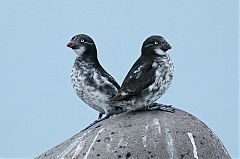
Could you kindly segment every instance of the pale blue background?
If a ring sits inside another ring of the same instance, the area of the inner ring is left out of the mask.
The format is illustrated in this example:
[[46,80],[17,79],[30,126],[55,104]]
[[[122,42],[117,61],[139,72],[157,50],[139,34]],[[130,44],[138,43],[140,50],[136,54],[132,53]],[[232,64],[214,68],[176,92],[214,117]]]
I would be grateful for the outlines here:
[[175,0],[154,0],[136,1],[138,0],[115,2],[110,0],[96,1],[86,1],[32,0],[16,1],[7,0],[1,2],[0,11],[0,46],[1,50],[0,57],[0,123],[1,127],[0,134],[0,157],[35,157],[45,151],[75,134],[97,118],[97,113],[82,102],[75,94],[70,83],[70,73],[75,57],[74,52],[66,47],[66,44],[73,35],[80,33],[85,33],[91,36],[96,43],[99,53],[99,59],[104,68],[115,77],[120,84],[131,66],[139,56],[142,43],[147,37],[153,34],[163,35],[172,46],[171,54],[175,67],[174,80],[169,90],[158,102],[173,104],[179,108],[189,112],[196,116],[208,125],[220,138],[233,158],[237,158],[239,132],[238,103],[238,1],[230,0],[187,0],[183,1]]

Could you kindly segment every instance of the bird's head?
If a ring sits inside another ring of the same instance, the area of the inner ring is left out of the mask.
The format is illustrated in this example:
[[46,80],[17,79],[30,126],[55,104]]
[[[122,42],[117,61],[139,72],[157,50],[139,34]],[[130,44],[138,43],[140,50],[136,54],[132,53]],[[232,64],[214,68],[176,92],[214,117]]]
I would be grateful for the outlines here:
[[95,57],[97,56],[97,52],[95,44],[91,37],[88,36],[84,34],[80,34],[75,36],[74,36],[67,45],[67,47],[72,48],[73,50],[77,55],[79,57],[83,56],[88,57]]
[[156,55],[160,56],[162,55],[166,55],[168,50],[172,48],[171,47],[168,43],[163,37],[156,35],[152,36],[151,36],[145,40],[142,46],[142,55],[147,56],[152,56]]

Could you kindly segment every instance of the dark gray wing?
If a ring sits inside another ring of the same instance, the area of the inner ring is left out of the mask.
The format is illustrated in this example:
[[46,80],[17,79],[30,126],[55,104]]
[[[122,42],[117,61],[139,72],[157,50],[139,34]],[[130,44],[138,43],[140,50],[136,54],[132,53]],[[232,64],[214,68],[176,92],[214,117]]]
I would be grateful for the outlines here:
[[99,64],[101,63],[96,63],[96,66],[95,66],[99,71],[99,72],[102,76],[107,78],[109,82],[113,84],[117,89],[120,89],[120,86],[119,85],[113,77],[104,70],[104,68]]
[[126,99],[136,94],[141,93],[141,91],[153,84],[155,80],[155,76],[156,68],[153,68],[152,65],[153,61],[151,61],[142,57],[140,57],[135,63],[130,70],[125,78],[123,83],[118,93],[115,97],[112,98],[112,101],[117,101]]

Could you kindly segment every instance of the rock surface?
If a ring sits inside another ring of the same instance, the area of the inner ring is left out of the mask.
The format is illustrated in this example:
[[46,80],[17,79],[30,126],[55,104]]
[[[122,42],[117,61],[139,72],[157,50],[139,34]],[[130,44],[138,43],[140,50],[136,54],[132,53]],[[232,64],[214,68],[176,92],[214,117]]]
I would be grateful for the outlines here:
[[69,139],[37,157],[36,159],[56,159],[60,158],[65,159],[71,158],[78,159],[195,159],[227,159],[231,158],[221,141],[218,138],[205,124],[190,114],[178,109],[173,113],[158,111],[148,111],[128,112],[111,117],[94,125],[88,129],[75,135]]

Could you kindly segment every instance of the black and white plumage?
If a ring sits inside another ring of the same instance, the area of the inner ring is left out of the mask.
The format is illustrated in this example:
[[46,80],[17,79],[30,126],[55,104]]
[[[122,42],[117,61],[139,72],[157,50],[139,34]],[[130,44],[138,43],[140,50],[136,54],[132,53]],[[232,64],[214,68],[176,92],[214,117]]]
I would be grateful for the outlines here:
[[89,36],[82,34],[78,35],[74,36],[71,40],[67,45],[68,47],[72,48],[77,55],[71,74],[71,81],[74,89],[77,95],[88,105],[99,112],[101,117],[101,114],[105,114],[108,116],[119,113],[124,109],[115,107],[110,104],[110,98],[116,95],[120,87],[113,77],[106,72],[100,64],[97,57],[97,49],[93,40]]
[[[165,105],[153,103],[162,96],[169,87],[171,83],[173,77],[174,67],[170,57],[167,51],[172,48],[163,37],[155,35],[156,36],[151,36],[145,40],[142,46],[142,51],[141,55],[132,67],[125,78],[121,87],[117,95],[111,99],[112,102],[121,107],[125,107],[129,110],[133,110],[144,109],[149,108],[149,106],[159,106],[161,107]],[[169,107],[171,112],[173,109]]]

